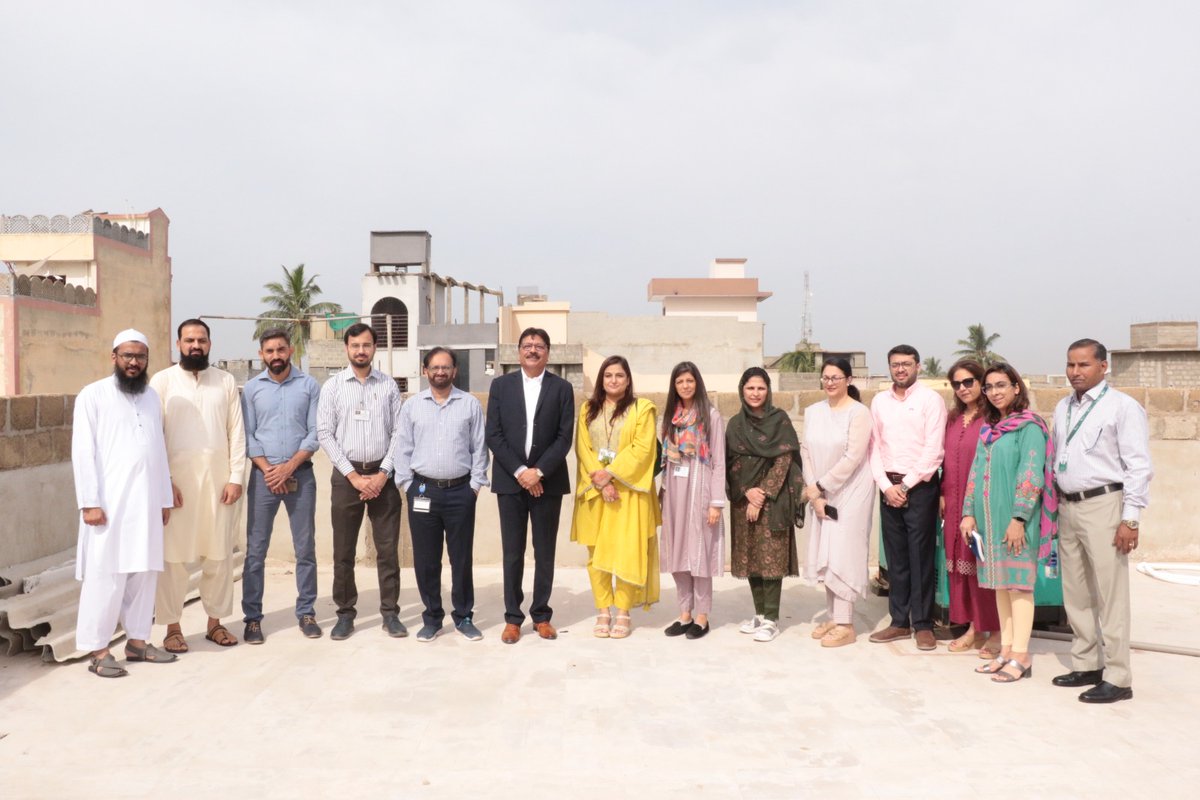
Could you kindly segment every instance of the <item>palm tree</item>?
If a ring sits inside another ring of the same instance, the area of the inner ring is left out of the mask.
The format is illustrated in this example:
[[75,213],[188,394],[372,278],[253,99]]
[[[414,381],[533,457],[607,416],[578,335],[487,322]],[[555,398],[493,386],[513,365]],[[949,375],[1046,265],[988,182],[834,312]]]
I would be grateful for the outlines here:
[[927,357],[922,368],[922,372],[929,377],[936,378],[944,376],[944,369],[939,359],[936,357]]
[[[267,283],[263,286],[269,293],[261,298],[261,302],[268,304],[269,310],[260,315],[252,338],[256,339],[271,328],[282,328],[290,332],[294,353],[294,360],[299,364],[305,352],[305,346],[310,337],[310,319],[314,316],[342,313],[340,304],[314,300],[323,292],[315,282],[317,275],[306,277],[303,262],[292,270],[283,265],[284,281]],[[279,322],[280,318],[288,320],[301,320],[297,322]]]
[[956,356],[973,358],[983,364],[1004,361],[1003,357],[990,349],[994,342],[1001,336],[997,333],[987,334],[982,323],[968,326],[968,335],[966,339],[958,340],[957,344],[964,348],[955,352]]
[[796,349],[784,354],[776,363],[776,367],[782,372],[809,373],[816,372],[816,353],[811,349],[811,345],[805,340],[796,345]]

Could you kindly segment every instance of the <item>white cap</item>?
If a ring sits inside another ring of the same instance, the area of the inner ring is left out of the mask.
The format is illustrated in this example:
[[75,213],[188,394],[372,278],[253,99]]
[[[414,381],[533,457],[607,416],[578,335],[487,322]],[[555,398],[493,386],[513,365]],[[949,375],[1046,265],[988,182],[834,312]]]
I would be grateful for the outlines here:
[[129,342],[137,342],[142,344],[149,348],[149,343],[145,335],[135,329],[130,328],[120,332],[114,337],[113,346],[114,350],[122,344]]

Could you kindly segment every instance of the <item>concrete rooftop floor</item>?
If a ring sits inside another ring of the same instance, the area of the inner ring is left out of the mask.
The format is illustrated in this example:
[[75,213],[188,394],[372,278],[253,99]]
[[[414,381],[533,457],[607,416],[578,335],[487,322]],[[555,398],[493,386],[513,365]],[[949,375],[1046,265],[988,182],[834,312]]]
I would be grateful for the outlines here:
[[[918,652],[913,642],[876,646],[865,639],[886,615],[885,600],[872,597],[858,605],[858,644],[826,651],[808,636],[814,617],[824,611],[823,592],[792,579],[785,584],[782,635],[772,643],[756,643],[736,630],[751,608],[745,583],[729,577],[717,581],[712,634],[698,642],[665,638],[660,631],[675,617],[674,587],[664,575],[663,601],[650,612],[634,612],[634,635],[623,641],[593,639],[591,598],[584,570],[560,567],[553,601],[560,638],[552,643],[527,635],[515,646],[501,644],[502,610],[500,568],[476,569],[477,621],[486,639],[469,643],[448,627],[433,643],[388,639],[379,628],[374,568],[358,568],[360,624],[352,639],[336,643],[327,637],[334,616],[328,570],[321,571],[318,614],[327,635],[314,641],[303,638],[294,624],[294,578],[283,564],[268,568],[264,646],[221,649],[203,639],[204,614],[198,603],[188,604],[183,624],[193,651],[173,665],[130,665],[127,679],[98,680],[80,663],[48,665],[32,654],[0,658],[0,797],[118,796],[209,797],[224,794],[286,798],[340,795],[350,797],[653,798],[942,797],[1193,797],[1200,775],[1196,753],[1200,729],[1200,659],[1137,650],[1133,657],[1135,700],[1107,706],[1087,706],[1049,680],[1068,668],[1067,643],[1035,639],[1034,679],[1000,686],[973,672],[976,656]],[[1133,573],[1134,640],[1200,648],[1199,589],[1168,584]],[[421,609],[410,570],[402,578],[402,618],[415,634]]]

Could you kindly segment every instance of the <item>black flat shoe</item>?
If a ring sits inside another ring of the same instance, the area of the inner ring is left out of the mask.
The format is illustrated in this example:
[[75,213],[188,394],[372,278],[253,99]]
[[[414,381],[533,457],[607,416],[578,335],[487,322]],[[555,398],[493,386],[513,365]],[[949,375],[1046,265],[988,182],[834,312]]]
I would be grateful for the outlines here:
[[696,623],[692,623],[686,632],[685,637],[690,640],[701,638],[708,634],[710,628],[708,622],[702,627]]
[[1089,671],[1072,671],[1068,673],[1054,677],[1051,683],[1056,686],[1073,688],[1098,684],[1103,680],[1103,670],[1091,670]]
[[692,622],[684,622],[677,620],[664,630],[664,634],[669,637],[676,637],[688,633],[693,624]]
[[1078,699],[1082,702],[1099,704],[1104,703],[1111,703],[1123,700],[1133,699],[1132,687],[1118,687],[1105,681],[1101,682],[1092,688],[1080,694]]

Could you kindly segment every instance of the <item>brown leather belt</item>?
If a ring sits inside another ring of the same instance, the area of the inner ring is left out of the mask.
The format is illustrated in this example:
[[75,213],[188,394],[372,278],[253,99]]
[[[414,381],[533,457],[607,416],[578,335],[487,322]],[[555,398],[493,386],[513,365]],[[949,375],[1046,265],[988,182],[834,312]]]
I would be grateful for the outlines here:
[[1075,493],[1065,492],[1060,489],[1058,491],[1058,496],[1060,500],[1068,502],[1078,502],[1116,492],[1123,490],[1123,483],[1111,483],[1103,486]]
[[380,471],[382,461],[362,462],[350,460],[351,465],[358,474],[364,476],[368,476],[376,474]]

